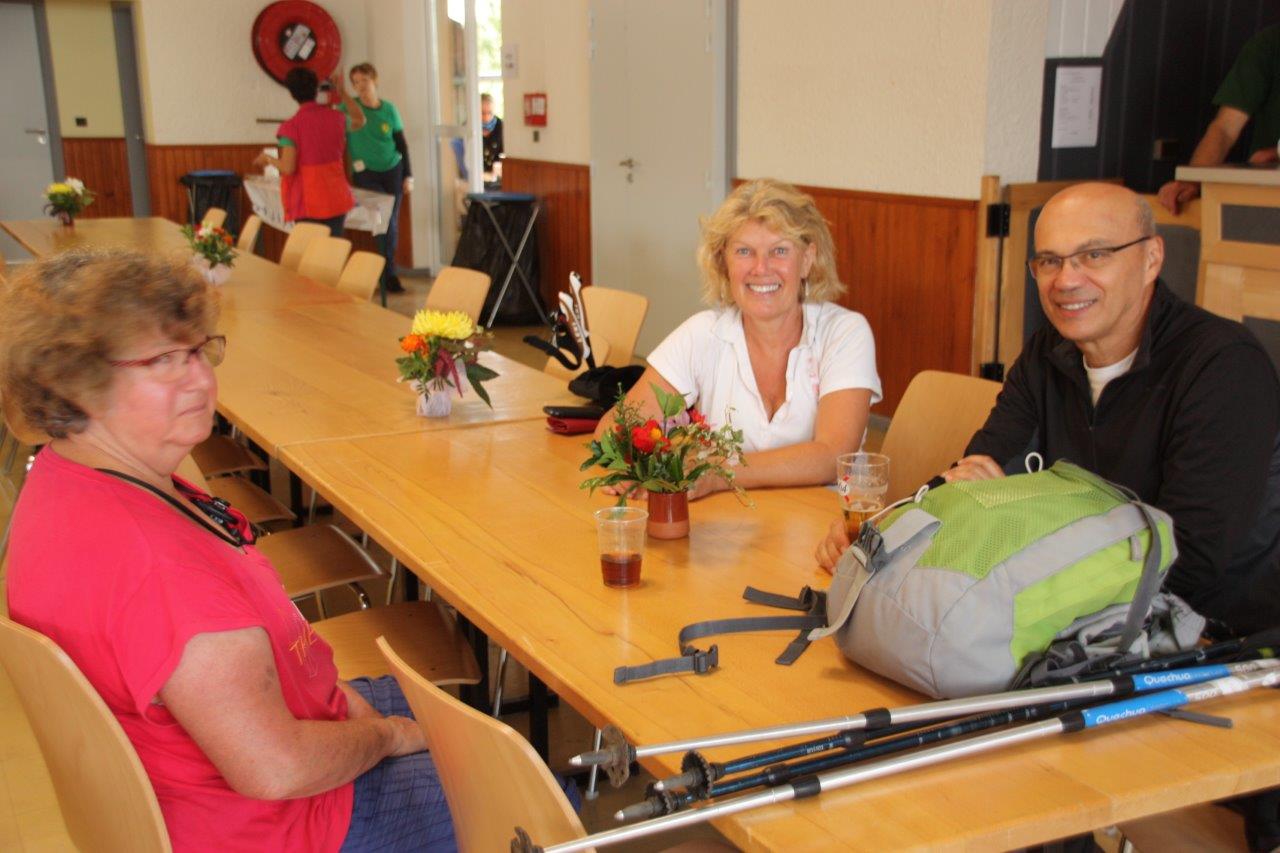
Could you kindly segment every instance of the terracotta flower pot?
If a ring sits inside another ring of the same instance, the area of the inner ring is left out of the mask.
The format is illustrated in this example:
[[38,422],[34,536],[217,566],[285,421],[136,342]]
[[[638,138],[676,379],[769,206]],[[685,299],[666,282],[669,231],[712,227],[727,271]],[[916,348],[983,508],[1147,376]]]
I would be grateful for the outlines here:
[[663,493],[650,492],[648,498],[648,511],[649,515],[647,527],[648,535],[654,538],[667,540],[688,537],[690,530],[688,507],[688,492]]

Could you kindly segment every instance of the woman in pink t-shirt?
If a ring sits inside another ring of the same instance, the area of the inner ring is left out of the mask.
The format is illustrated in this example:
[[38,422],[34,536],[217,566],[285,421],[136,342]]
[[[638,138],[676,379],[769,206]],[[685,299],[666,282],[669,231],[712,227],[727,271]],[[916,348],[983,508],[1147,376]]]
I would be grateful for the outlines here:
[[210,433],[216,398],[215,372],[227,342],[214,331],[218,304],[210,289],[190,266],[123,251],[98,254],[75,252],[34,263],[0,293],[0,390],[8,410],[53,437],[34,462],[13,516],[7,585],[11,618],[55,640],[94,685],[129,737],[155,789],[175,850],[405,850],[454,848],[452,825],[423,737],[393,679],[339,681],[330,650],[291,603],[270,563],[253,547],[253,534],[240,514],[173,475],[177,464]]

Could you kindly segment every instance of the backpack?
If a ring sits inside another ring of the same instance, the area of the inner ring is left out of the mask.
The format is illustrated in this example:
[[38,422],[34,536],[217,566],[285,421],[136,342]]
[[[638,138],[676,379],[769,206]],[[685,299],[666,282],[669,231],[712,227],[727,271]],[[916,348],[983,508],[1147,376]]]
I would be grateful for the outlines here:
[[[1144,625],[1166,573],[1177,554],[1171,517],[1079,467],[1061,460],[1046,470],[994,480],[951,483],[923,490],[862,525],[858,541],[843,553],[826,594],[806,589],[794,599],[747,588],[748,601],[806,611],[803,616],[766,616],[698,623],[681,631],[682,657],[615,671],[616,683],[670,672],[707,671],[719,662],[716,646],[705,652],[691,646],[692,640],[713,634],[784,628],[800,629],[777,662],[792,663],[811,642],[831,635],[849,660],[933,697],[948,698],[1003,691],[1038,668],[1041,677],[1063,665],[1084,665],[1099,655],[1123,656],[1143,653]],[[1181,642],[1194,642],[1203,620],[1181,629]],[[1064,643],[1079,651],[1063,655]]]

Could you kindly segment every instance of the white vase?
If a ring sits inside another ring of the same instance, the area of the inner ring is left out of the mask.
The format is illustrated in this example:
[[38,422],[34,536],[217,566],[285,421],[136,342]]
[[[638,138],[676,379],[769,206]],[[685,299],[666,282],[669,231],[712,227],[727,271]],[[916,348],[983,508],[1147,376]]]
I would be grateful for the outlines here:
[[453,398],[456,392],[451,386],[446,383],[433,381],[425,385],[414,382],[414,388],[419,391],[417,406],[417,415],[425,417],[447,417],[451,413]]
[[201,255],[195,254],[192,262],[201,272],[207,282],[215,286],[225,283],[230,276],[231,270],[229,266],[221,264],[211,265],[208,259]]

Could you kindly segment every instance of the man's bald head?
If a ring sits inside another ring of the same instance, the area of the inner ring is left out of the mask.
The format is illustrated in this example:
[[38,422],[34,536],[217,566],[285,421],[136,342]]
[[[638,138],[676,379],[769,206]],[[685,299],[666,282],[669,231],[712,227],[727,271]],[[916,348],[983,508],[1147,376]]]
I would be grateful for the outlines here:
[[1044,314],[1061,335],[1079,346],[1090,366],[1099,367],[1118,362],[1137,346],[1164,255],[1162,240],[1156,235],[1151,208],[1141,197],[1120,185],[1104,183],[1082,183],[1060,191],[1043,207],[1035,229],[1036,260],[1032,264]]
[[1047,216],[1058,215],[1059,211],[1087,211],[1088,215],[1123,218],[1127,213],[1136,228],[1136,236],[1151,236],[1156,234],[1154,215],[1151,207],[1141,196],[1118,184],[1097,182],[1075,184],[1058,192],[1044,206],[1037,224],[1037,235],[1039,231],[1039,224]]

